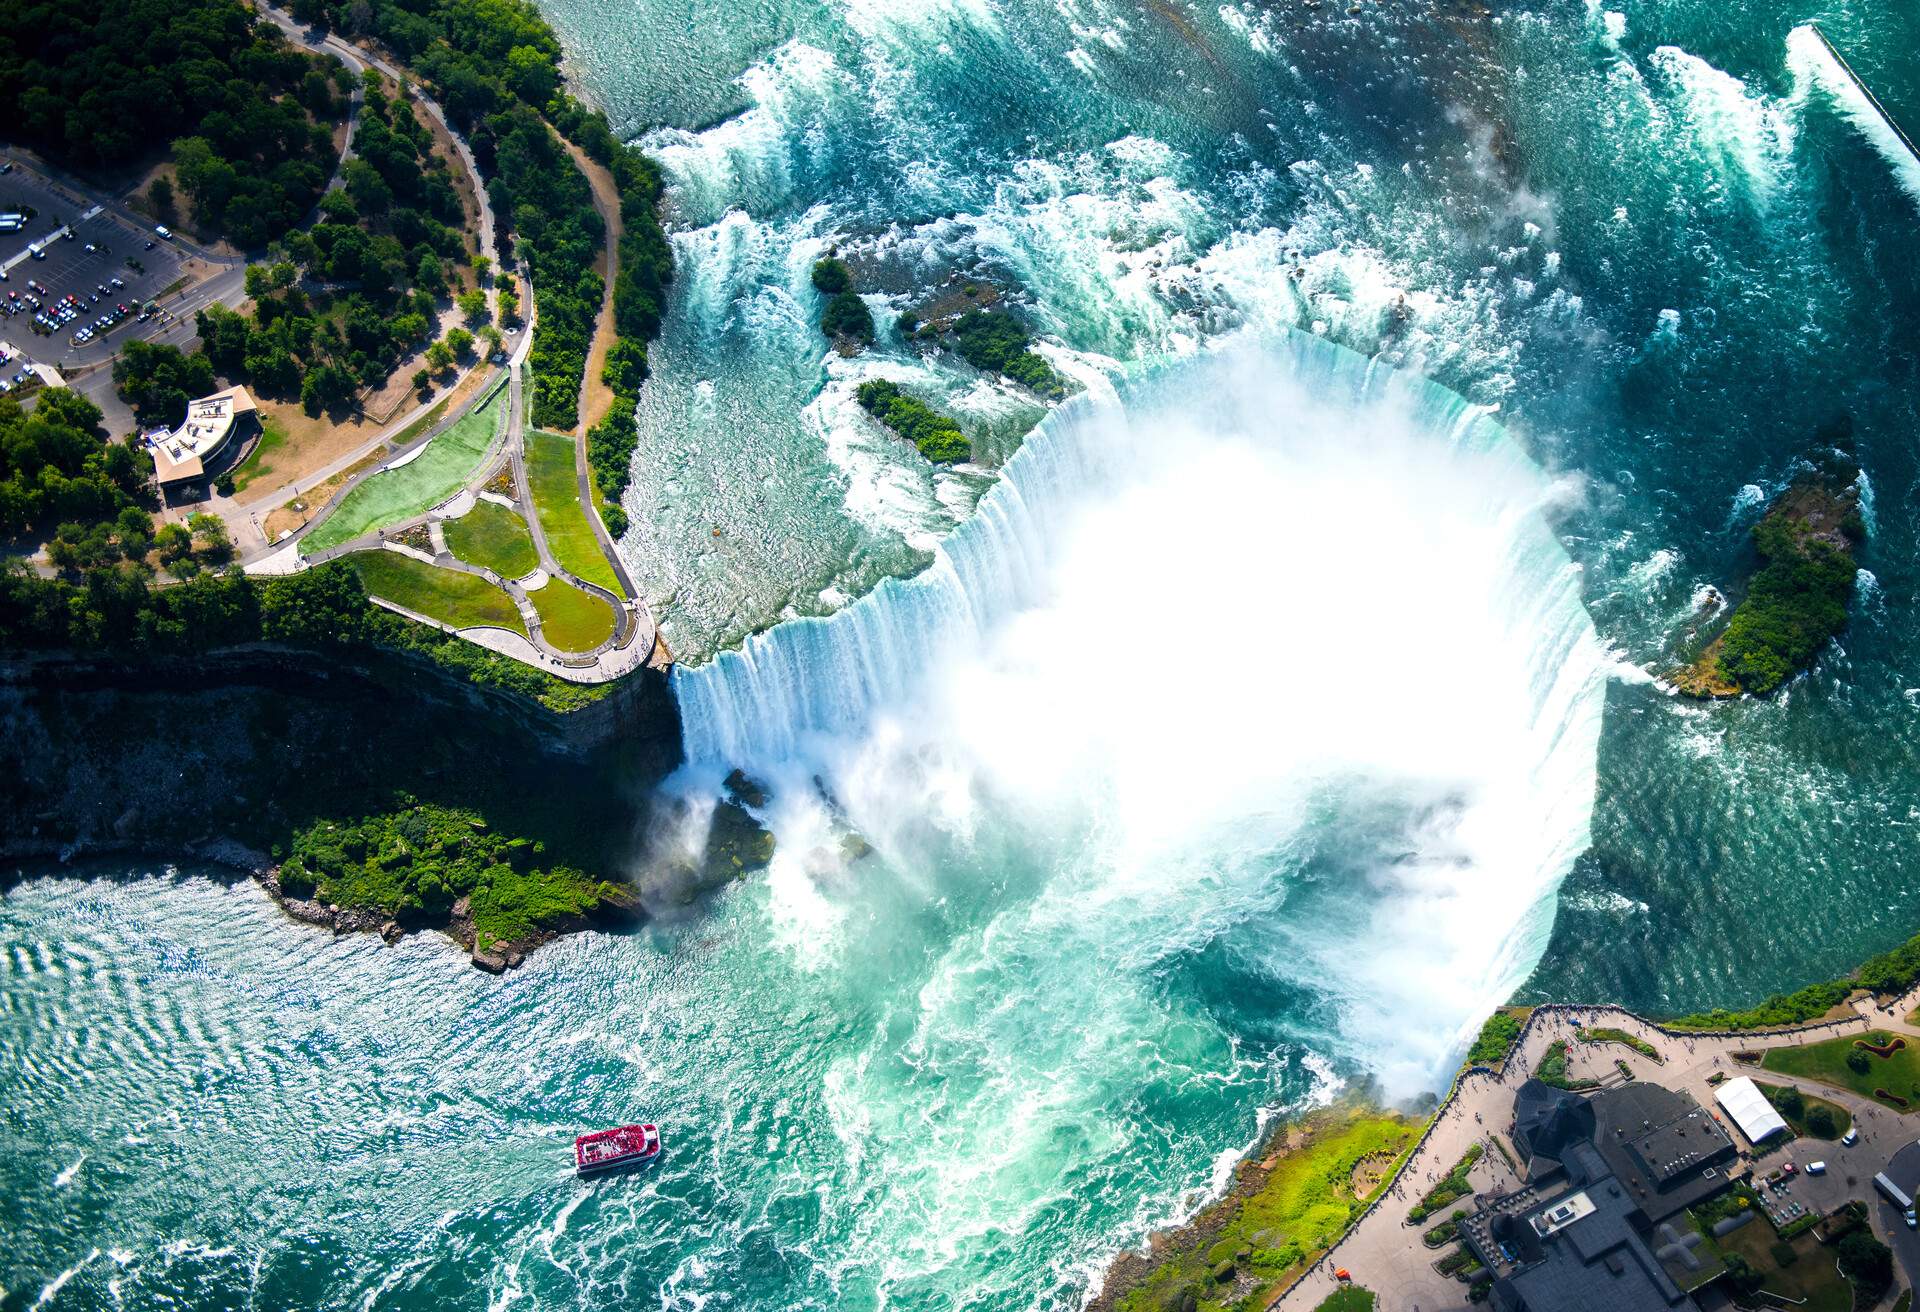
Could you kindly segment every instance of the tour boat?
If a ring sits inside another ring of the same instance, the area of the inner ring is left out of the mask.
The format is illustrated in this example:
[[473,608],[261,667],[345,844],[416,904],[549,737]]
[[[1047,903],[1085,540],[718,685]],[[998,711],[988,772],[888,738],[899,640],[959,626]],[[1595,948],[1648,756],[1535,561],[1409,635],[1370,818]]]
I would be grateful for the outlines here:
[[579,1136],[575,1144],[577,1174],[584,1175],[612,1170],[650,1161],[661,1153],[661,1141],[657,1126],[650,1124],[617,1127]]

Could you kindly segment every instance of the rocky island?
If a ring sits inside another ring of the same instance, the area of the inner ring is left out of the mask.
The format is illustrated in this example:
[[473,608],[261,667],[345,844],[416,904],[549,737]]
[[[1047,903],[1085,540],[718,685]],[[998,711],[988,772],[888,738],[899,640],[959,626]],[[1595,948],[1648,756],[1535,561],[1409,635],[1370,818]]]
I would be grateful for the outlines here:
[[1734,608],[1724,630],[1669,680],[1681,693],[1700,699],[1771,693],[1792,676],[1810,667],[1827,642],[1845,629],[1856,576],[1854,550],[1864,538],[1864,525],[1859,509],[1858,470],[1851,460],[1836,453],[1792,482],[1753,527],[1752,540],[1762,564],[1749,581],[1746,594]]

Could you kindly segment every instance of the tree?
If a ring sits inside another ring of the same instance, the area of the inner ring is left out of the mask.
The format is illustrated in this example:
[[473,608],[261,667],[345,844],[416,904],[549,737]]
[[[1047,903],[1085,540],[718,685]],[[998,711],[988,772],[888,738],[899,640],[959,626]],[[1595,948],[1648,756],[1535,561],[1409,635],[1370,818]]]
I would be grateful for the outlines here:
[[840,292],[830,298],[823,312],[820,325],[823,332],[837,338],[844,338],[863,343],[872,343],[875,331],[871,313],[859,295],[849,290]]
[[811,281],[816,290],[831,296],[850,290],[852,283],[852,272],[850,266],[837,258],[829,256],[817,261],[812,268]]
[[1810,1132],[1817,1137],[1831,1139],[1837,1134],[1837,1124],[1831,1111],[1825,1105],[1813,1107],[1806,1115],[1806,1123]]
[[1863,1226],[1849,1232],[1837,1245],[1839,1270],[1858,1289],[1874,1299],[1886,1290],[1893,1281],[1893,1263],[1891,1250]]
[[177,219],[175,195],[173,185],[170,179],[163,175],[154,179],[148,188],[148,199],[153,213],[165,222],[173,222]]
[[463,291],[456,298],[456,304],[464,318],[471,323],[477,323],[488,318],[488,306],[484,292],[476,288]]
[[203,513],[195,513],[188,518],[188,525],[197,549],[204,557],[216,562],[225,562],[232,555],[232,541],[224,522],[214,515]]
[[444,341],[437,341],[429,345],[426,354],[426,358],[429,368],[436,374],[444,373],[453,367],[454,359],[451,347]]
[[424,397],[432,391],[432,374],[427,368],[418,369],[412,376],[411,383],[416,392]]
[[163,563],[171,564],[186,558],[192,552],[192,536],[189,530],[178,523],[171,522],[160,525],[154,536],[154,546]]
[[184,355],[177,347],[136,340],[127,343],[112,368],[117,393],[132,406],[142,423],[175,427],[184,419],[187,402],[216,390],[212,365],[204,354]]
[[447,332],[445,339],[446,344],[455,357],[464,357],[471,351],[474,341],[474,335],[465,328],[456,326]]
[[1867,1074],[1871,1067],[1871,1060],[1865,1052],[1857,1047],[1848,1049],[1845,1059],[1845,1063],[1851,1071],[1857,1074]]

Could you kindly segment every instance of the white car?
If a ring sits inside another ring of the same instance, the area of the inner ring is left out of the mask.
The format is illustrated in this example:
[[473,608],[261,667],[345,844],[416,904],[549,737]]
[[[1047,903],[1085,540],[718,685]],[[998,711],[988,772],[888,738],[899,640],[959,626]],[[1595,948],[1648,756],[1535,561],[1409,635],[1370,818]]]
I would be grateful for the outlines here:
[[1850,1128],[1842,1138],[1841,1142],[1843,1146],[1851,1146],[1857,1142],[1859,1137],[1859,1132],[1857,1128]]
[[1824,1174],[1826,1170],[1826,1163],[1823,1161],[1815,1161],[1807,1164],[1804,1169],[1806,1174],[1815,1176]]

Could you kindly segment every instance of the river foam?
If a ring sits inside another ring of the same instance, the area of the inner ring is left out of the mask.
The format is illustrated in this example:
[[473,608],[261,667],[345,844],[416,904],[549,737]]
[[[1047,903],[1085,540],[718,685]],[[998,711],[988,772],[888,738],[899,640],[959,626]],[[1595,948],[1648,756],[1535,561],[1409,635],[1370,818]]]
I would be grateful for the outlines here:
[[1001,979],[1015,1008],[1019,985],[1081,989],[1090,975],[1133,981],[1161,964],[1228,946],[1262,979],[1307,1001],[1294,1021],[1404,1095],[1439,1083],[1474,1022],[1516,986],[1544,947],[1557,882],[1587,841],[1607,656],[1583,611],[1578,575],[1539,513],[1552,488],[1499,426],[1452,394],[1300,333],[1260,347],[1244,342],[1083,397],[1045,423],[923,574],[890,582],[831,618],[791,621],[676,679],[693,778],[708,784],[735,765],[775,787],[767,814],[782,843],[771,877],[798,942],[817,950],[845,927],[843,831],[857,832],[897,877],[929,888],[986,876],[988,851],[1034,873],[1035,897],[1000,934],[1032,937],[1035,962],[1072,940],[1072,965],[1055,980]]

